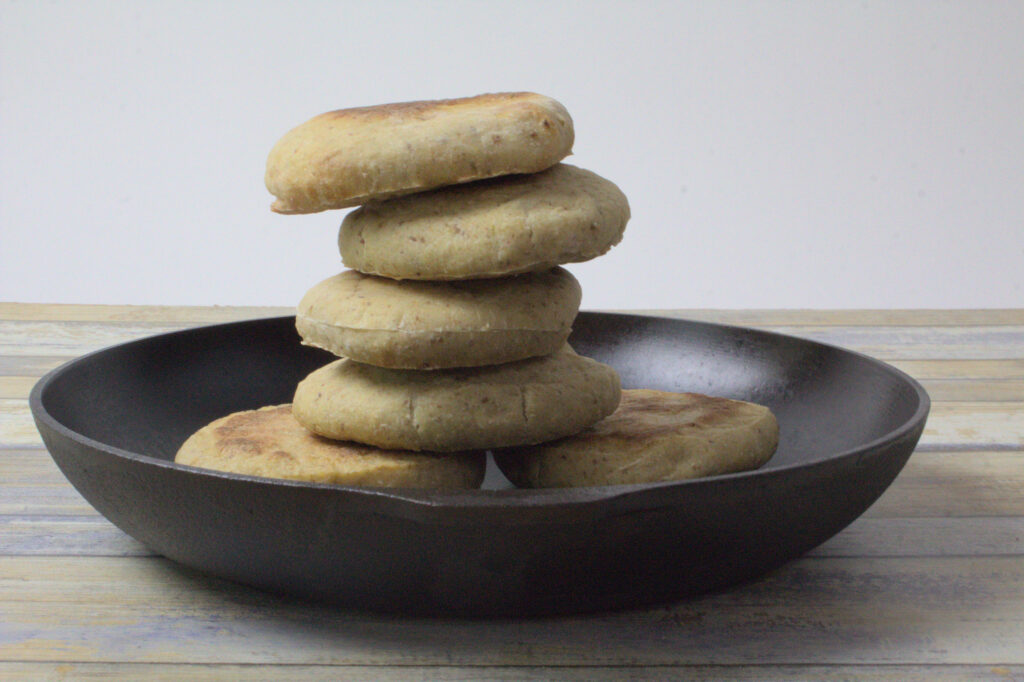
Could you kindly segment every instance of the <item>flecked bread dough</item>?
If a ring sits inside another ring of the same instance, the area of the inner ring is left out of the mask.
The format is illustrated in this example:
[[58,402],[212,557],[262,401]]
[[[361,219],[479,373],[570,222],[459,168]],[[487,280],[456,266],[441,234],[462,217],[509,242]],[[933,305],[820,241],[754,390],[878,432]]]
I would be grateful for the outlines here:
[[288,132],[275,145],[268,156],[265,179],[268,190],[277,198],[270,208],[278,213],[310,213],[352,206],[387,197],[512,173],[535,173],[551,166],[571,153],[574,137],[573,122],[561,103],[539,94],[522,92],[490,94],[458,99],[398,103],[338,110],[321,114]]
[[698,478],[758,468],[770,459],[778,446],[779,430],[777,420],[767,407],[746,402],[691,393],[674,393],[651,390],[623,390],[620,406],[611,416],[572,437],[531,447],[506,449],[495,453],[496,462],[507,478],[519,487],[564,487],[643,483]]
[[356,443],[330,440],[314,435],[300,425],[293,417],[290,404],[235,413],[219,419],[196,431],[180,448],[175,458],[178,463],[221,471],[262,477],[359,486],[431,488],[478,488],[484,476],[486,457],[483,451],[452,454],[420,453],[384,450]]
[[439,189],[362,206],[345,217],[339,232],[339,249],[346,266],[362,272],[400,279],[451,280],[493,277],[547,269],[560,264],[585,261],[603,254],[620,241],[630,214],[627,198],[616,185],[594,173],[566,164],[561,164],[537,174],[510,176]]
[[499,365],[431,371],[383,369],[343,358],[315,371],[297,385],[293,406],[295,417],[309,430],[327,437],[351,440],[387,448],[448,452],[537,443],[574,434],[613,412],[618,403],[620,392],[619,377],[612,368],[588,358],[579,356],[566,346],[554,354]]
[[497,279],[448,282],[400,281],[346,271],[320,282],[308,291],[297,308],[296,327],[305,343],[360,362],[383,367],[406,369],[432,369],[497,364],[555,352],[565,343],[580,304],[581,292],[578,281],[565,269],[557,269]]

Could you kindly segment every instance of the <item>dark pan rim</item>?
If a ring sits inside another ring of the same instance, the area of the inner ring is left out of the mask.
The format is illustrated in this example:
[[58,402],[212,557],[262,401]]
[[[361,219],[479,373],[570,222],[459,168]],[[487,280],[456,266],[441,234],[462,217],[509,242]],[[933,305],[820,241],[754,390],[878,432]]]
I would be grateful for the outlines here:
[[859,358],[913,389],[918,399],[917,409],[902,425],[884,435],[847,450],[825,455],[812,461],[686,480],[651,483],[565,488],[487,490],[451,490],[352,486],[269,478],[204,469],[126,450],[92,439],[65,426],[54,418],[43,405],[43,395],[51,383],[67,371],[99,354],[142,341],[188,334],[202,329],[225,328],[269,321],[283,321],[293,316],[276,316],[192,327],[115,344],[88,353],[68,361],[44,374],[33,387],[29,397],[30,410],[36,420],[63,437],[109,455],[147,465],[254,485],[334,491],[339,494],[375,498],[418,508],[472,508],[476,509],[537,508],[604,502],[657,490],[678,489],[712,485],[727,485],[731,480],[764,479],[786,475],[796,470],[811,470],[868,454],[912,436],[923,424],[930,410],[930,398],[921,384],[898,368],[864,354],[818,341],[759,329],[679,318],[596,311],[580,311],[586,315],[597,315],[622,319],[678,321],[704,328],[750,334],[764,338],[798,342]]

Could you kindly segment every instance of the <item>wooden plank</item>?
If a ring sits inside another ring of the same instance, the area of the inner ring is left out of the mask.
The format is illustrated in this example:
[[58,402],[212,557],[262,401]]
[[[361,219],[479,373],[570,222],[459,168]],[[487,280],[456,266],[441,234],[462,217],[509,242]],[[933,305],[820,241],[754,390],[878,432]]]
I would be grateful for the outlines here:
[[0,398],[16,399],[27,400],[30,392],[35,383],[38,381],[38,377],[32,376],[4,376],[0,375]]
[[42,445],[42,441],[35,426],[26,400],[8,399],[0,399],[0,447],[21,447]]
[[969,680],[1010,682],[1024,678],[1024,666],[978,665],[887,665],[793,666],[771,665],[641,666],[510,667],[494,666],[381,666],[237,664],[197,664],[0,662],[0,680],[126,680],[169,681],[188,680],[195,682],[258,680],[297,682],[318,682],[328,679],[340,682],[375,680],[381,682],[415,681],[490,682],[561,680],[568,682],[596,682],[630,680],[691,680],[695,682],[725,680],[759,680],[764,682],[803,681],[865,681],[940,682]]
[[72,355],[66,356],[12,356],[0,354],[0,376],[26,376],[39,377],[53,369],[76,357]]
[[1024,402],[1024,379],[925,379],[920,381],[933,402]]
[[671,317],[739,326],[863,326],[879,327],[894,326],[943,326],[1018,325],[1024,324],[1024,308],[1011,309],[915,309],[911,310],[855,309],[651,309],[613,310],[608,312],[616,312]]
[[654,609],[585,616],[534,620],[502,619],[487,621],[396,617],[357,613],[273,596],[197,574],[160,559],[74,558],[56,562],[46,557],[6,557],[0,560],[0,622],[4,622],[0,661],[94,661],[380,665],[544,665],[819,664],[954,664],[1009,666],[1024,664],[1024,557],[1001,557],[802,560],[789,564],[762,579],[732,590]]
[[[772,326],[769,330],[843,347],[884,359],[1024,359],[1024,325],[964,327],[911,326],[889,327],[862,327]],[[0,320],[0,355],[79,355],[100,348],[160,333],[178,330],[192,325],[179,323],[137,322],[61,322]]]
[[1024,357],[1015,359],[983,360],[955,360],[949,359],[927,360],[888,360],[890,364],[919,380],[938,379],[1024,379]]
[[0,449],[0,469],[3,473],[0,489],[8,489],[14,486],[39,485],[53,485],[67,482],[45,448],[41,446],[34,448],[18,448]]
[[[294,307],[248,306],[159,306],[8,303],[0,303],[0,319],[32,321],[147,322],[194,324],[213,323],[282,315],[294,314]],[[992,312],[992,319],[1001,319],[1004,313]]]
[[870,517],[946,517],[969,516],[1024,516],[1024,452],[997,452],[962,451],[958,452],[917,452],[912,455],[904,469],[889,488],[864,515]]
[[920,443],[922,447],[970,447],[980,449],[993,446],[1017,448],[1024,447],[1024,402],[1006,402],[988,403],[962,402],[942,402],[933,404]]
[[13,356],[26,355],[77,356],[102,348],[158,334],[180,330],[189,326],[179,323],[119,322],[99,323],[75,322],[33,322],[0,320],[0,354]]
[[[915,453],[889,489],[867,512],[867,516],[882,518],[903,517],[1001,517],[1024,516],[1024,451],[986,451],[920,452]],[[58,515],[96,515],[92,509],[69,484],[44,449],[0,449],[0,468],[4,479],[0,486],[0,514],[53,516]]]
[[64,516],[101,518],[64,477],[46,450],[41,447],[30,449],[0,449],[0,470],[3,474],[0,484],[0,515],[23,517],[27,516],[44,517]]
[[773,326],[769,330],[840,347],[885,360],[928,359],[1015,359],[1024,357],[1024,326],[1002,326],[952,327],[802,327]]
[[40,447],[33,449],[0,449],[0,469],[3,473],[3,479],[0,483],[0,515],[13,516],[39,516],[43,517],[64,516],[82,516],[100,518],[97,512],[90,506],[64,477],[46,450]]
[[0,515],[34,515],[97,516],[96,512],[66,480],[61,483],[48,486],[0,486]]
[[[1024,324],[1024,309],[960,309],[876,310],[854,309],[842,310],[782,309],[754,310],[744,309],[722,310],[700,309],[634,309],[619,312],[677,317],[741,325],[789,325],[793,324],[890,326],[895,325],[975,325]],[[8,303],[0,303],[0,319],[16,320],[123,321],[155,321],[159,322],[206,323],[290,314],[295,308],[287,307],[216,306],[156,306]]]
[[95,512],[91,515],[46,517],[40,516],[14,516],[0,515],[0,556],[106,556],[115,557],[154,556],[153,552],[117,528]]

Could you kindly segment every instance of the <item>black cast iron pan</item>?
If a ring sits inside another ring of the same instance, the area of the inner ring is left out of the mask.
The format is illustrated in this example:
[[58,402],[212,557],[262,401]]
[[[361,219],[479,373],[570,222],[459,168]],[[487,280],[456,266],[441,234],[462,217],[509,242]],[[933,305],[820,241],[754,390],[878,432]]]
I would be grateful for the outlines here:
[[96,509],[131,536],[174,561],[256,587],[354,607],[398,612],[479,615],[564,613],[653,604],[725,586],[756,577],[822,543],[863,513],[896,477],[921,436],[930,404],[920,385],[896,369],[868,357],[807,340],[741,328],[654,317],[581,312],[570,340],[578,352],[615,366],[625,387],[700,392],[768,404],[778,418],[782,437],[775,457],[758,471],[673,483],[533,491],[512,489],[490,463],[484,490],[455,492],[375,489],[279,481],[207,471],[173,464],[176,449],[195,429],[231,412],[290,401],[297,381],[332,357],[300,344],[291,317],[223,324],[150,337],[92,353],[46,374],[31,391],[30,406],[45,444],[67,478]]

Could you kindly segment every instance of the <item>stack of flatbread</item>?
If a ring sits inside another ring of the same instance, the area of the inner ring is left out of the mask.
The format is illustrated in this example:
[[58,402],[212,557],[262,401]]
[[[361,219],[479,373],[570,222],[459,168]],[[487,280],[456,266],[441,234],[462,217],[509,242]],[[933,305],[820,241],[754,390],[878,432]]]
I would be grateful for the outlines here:
[[[650,391],[623,391],[613,368],[575,353],[566,343],[581,300],[580,284],[561,265],[599,257],[620,241],[630,213],[626,197],[613,183],[591,172],[560,162],[571,152],[575,134],[571,118],[560,102],[532,93],[506,93],[451,100],[403,103],[334,111],[315,117],[284,135],[269,154],[266,177],[276,213],[299,214],[357,206],[343,220],[337,242],[346,270],[313,286],[299,304],[295,324],[304,343],[325,349],[339,358],[300,381],[292,404],[232,415],[201,429],[182,448],[177,461],[248,474],[355,484],[469,488],[480,484],[488,449],[511,480],[521,486],[597,485],[696,476],[760,465],[774,449],[777,427],[767,409],[736,401]],[[680,464],[676,445],[684,443],[695,453]],[[729,455],[720,456],[715,441],[727,443]]]

